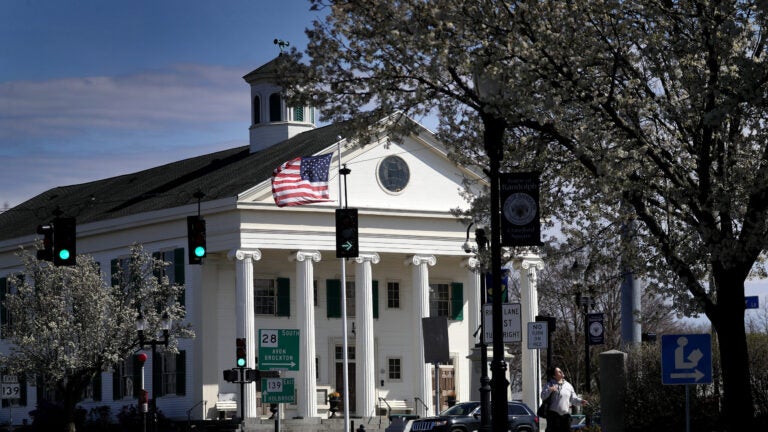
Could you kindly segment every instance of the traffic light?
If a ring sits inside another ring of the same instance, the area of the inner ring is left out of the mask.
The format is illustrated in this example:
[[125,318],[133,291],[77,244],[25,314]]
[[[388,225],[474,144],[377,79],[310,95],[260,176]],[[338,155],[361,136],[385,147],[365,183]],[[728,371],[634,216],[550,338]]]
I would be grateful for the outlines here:
[[237,382],[239,379],[239,374],[237,370],[238,369],[229,369],[223,371],[223,376],[225,381],[230,382]]
[[335,218],[336,216],[336,258],[354,258],[359,256],[358,227],[358,209],[344,208],[346,209],[336,209]]
[[53,222],[53,261],[55,266],[72,266],[76,264],[76,222],[75,218],[56,218]]
[[187,216],[188,240],[188,254],[189,264],[201,264],[207,252],[206,247],[206,227],[205,220],[198,216]]
[[53,261],[53,224],[42,224],[37,226],[37,233],[44,236],[43,241],[43,249],[37,251],[37,260]]
[[236,363],[237,367],[246,367],[247,363],[246,359],[247,357],[246,342],[246,338],[236,338]]

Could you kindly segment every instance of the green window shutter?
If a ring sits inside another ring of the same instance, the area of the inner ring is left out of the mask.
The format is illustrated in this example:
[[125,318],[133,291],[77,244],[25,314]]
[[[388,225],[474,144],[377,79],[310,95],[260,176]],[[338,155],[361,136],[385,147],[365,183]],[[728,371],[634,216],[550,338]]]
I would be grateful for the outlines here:
[[281,316],[290,317],[290,278],[277,278],[277,316]]
[[[183,248],[174,249],[173,256],[173,265],[174,277],[176,284],[181,285],[185,285],[185,254]],[[181,306],[185,306],[185,299],[186,287],[181,293],[178,300]]]
[[[155,352],[152,361],[152,397],[156,399],[164,395],[163,391],[162,380],[163,371],[162,368],[162,354]],[[138,386],[134,386],[135,389]]]
[[464,301],[463,296],[463,283],[451,283],[451,319],[459,321],[463,320],[463,305]]
[[334,280],[326,280],[327,302],[327,318],[341,318],[341,284],[340,280]]
[[379,299],[378,280],[373,280],[372,283],[372,297],[373,319],[379,319]]
[[98,372],[92,381],[93,389],[93,401],[102,401],[102,376],[101,372]]
[[111,280],[112,286],[120,285],[119,284],[119,280],[117,279],[118,267],[118,259],[112,259],[110,263]]
[[180,350],[176,357],[176,395],[186,395],[186,351]]
[[121,379],[119,371],[119,367],[115,364],[113,374],[113,401],[117,401],[123,398],[120,389],[120,385]]
[[4,278],[0,278],[0,325],[4,326],[7,325],[7,321],[8,315],[7,309],[5,305],[6,296],[7,292],[7,278],[3,277]]

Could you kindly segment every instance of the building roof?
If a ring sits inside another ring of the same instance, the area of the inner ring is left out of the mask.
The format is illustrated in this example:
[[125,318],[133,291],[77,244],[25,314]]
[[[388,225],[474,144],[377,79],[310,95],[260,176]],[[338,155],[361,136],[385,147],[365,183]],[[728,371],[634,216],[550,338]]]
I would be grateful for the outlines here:
[[250,153],[249,146],[244,146],[191,158],[133,173],[76,185],[56,187],[40,194],[0,215],[0,241],[35,234],[37,225],[51,221],[59,211],[62,217],[76,217],[78,224],[92,222],[197,203],[196,191],[203,192],[202,202],[237,196],[241,193],[270,178],[274,169],[282,163],[295,157],[315,154],[336,142],[344,125],[336,124],[305,132],[261,151]]

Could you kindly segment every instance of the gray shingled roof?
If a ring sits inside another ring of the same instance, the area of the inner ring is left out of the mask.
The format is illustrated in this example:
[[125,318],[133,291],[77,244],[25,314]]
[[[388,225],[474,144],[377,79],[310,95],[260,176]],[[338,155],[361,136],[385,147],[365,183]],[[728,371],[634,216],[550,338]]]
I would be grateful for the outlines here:
[[78,224],[92,222],[180,206],[198,202],[194,195],[198,190],[204,193],[201,202],[235,196],[270,178],[274,169],[282,163],[295,157],[312,155],[335,143],[342,128],[341,123],[308,131],[258,152],[249,153],[249,145],[191,158],[133,173],[77,185],[56,187],[0,214],[0,241],[35,234],[37,225],[52,220],[57,209],[65,216],[76,217]]

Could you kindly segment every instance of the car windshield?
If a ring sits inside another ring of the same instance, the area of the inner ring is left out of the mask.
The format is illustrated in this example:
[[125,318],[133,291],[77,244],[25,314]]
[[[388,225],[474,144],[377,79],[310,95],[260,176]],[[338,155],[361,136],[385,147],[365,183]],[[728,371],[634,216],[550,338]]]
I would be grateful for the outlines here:
[[479,402],[469,402],[465,403],[460,403],[453,406],[442,412],[440,415],[445,416],[465,416],[469,415],[479,406]]

